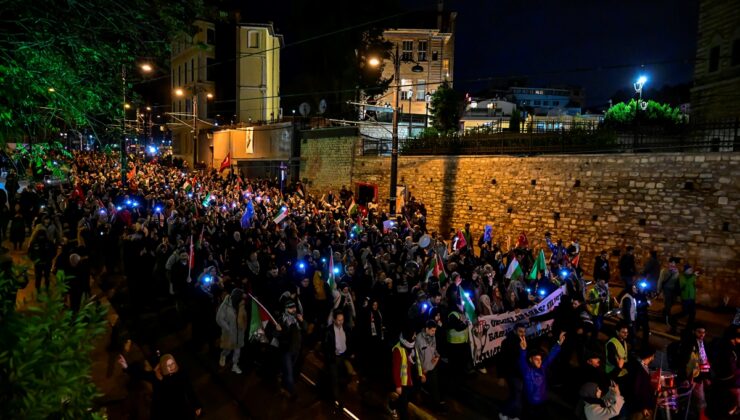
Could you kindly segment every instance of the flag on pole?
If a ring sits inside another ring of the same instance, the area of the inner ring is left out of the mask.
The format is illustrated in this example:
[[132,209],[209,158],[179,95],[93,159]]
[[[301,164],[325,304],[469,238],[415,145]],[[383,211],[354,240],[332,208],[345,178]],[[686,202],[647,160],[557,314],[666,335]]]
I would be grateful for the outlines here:
[[446,282],[447,278],[446,274],[444,270],[444,266],[441,257],[437,254],[435,254],[435,257],[431,259],[429,264],[426,278],[432,277],[436,277],[442,286]]
[[334,264],[334,259],[332,251],[330,247],[330,257],[329,261],[328,270],[327,282],[331,288],[329,289],[333,291],[336,290],[336,282]]
[[537,279],[537,273],[543,273],[543,275],[547,275],[548,271],[543,248],[540,251],[529,274],[527,278],[528,280],[532,281]]
[[280,211],[274,219],[273,222],[277,224],[281,222],[288,216],[289,212],[287,206],[283,206]]
[[467,242],[461,230],[458,230],[458,232],[455,241],[455,250],[459,250],[464,248],[467,246]]
[[475,310],[475,306],[472,301],[471,297],[471,293],[462,289],[459,289],[462,291],[461,296],[465,313],[468,319],[473,323],[477,323],[477,318]]
[[492,239],[492,227],[491,225],[487,225],[485,226],[484,237],[484,241],[486,242],[490,242]]
[[250,322],[248,337],[252,338],[256,335],[264,334],[264,329],[269,322],[272,321],[277,325],[277,323],[267,309],[251,294],[248,295],[252,300]]
[[136,168],[135,163],[133,166],[132,164],[132,168],[127,174],[127,180],[129,180],[133,179],[136,175]]
[[519,236],[516,242],[515,247],[516,248],[527,248],[529,245],[528,240],[526,235],[523,231]]
[[190,180],[185,180],[187,181],[183,184],[183,188],[186,192],[187,193],[191,193],[193,190],[193,186]]
[[249,228],[251,225],[251,221],[254,215],[254,209],[253,204],[251,200],[249,200],[246,206],[246,208],[242,216],[241,221],[241,227],[244,229]]
[[521,268],[519,265],[518,261],[515,257],[510,264],[506,273],[504,277],[513,280],[517,280],[523,276],[523,273]]
[[190,244],[190,249],[188,263],[189,271],[195,266],[194,245],[193,240],[193,236],[191,233]]
[[224,170],[230,167],[231,164],[230,159],[230,151],[226,156],[222,162],[220,166],[219,173],[220,173]]
[[354,199],[353,197],[348,208],[348,214],[349,216],[353,216],[358,212],[359,208]]
[[579,266],[580,254],[579,254],[575,256],[571,262],[572,266],[575,268]]

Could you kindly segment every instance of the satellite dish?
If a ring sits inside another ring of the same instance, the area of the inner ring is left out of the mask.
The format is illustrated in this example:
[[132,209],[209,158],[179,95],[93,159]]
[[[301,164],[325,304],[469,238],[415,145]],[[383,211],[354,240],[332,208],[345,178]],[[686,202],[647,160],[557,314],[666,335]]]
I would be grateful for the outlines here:
[[321,99],[319,103],[318,109],[318,113],[321,114],[322,114],[326,111],[327,107],[327,103],[325,99]]
[[305,102],[303,103],[301,103],[299,107],[299,112],[303,117],[307,117],[309,114],[311,110],[311,108],[309,104]]

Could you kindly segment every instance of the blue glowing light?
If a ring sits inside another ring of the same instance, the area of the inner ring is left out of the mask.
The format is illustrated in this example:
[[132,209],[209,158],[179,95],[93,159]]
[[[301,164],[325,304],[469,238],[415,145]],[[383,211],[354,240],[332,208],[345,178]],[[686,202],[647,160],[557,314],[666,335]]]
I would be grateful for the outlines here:
[[192,198],[193,197],[193,193],[189,193],[187,194],[188,198]]
[[468,292],[464,292],[464,294],[466,298],[470,298],[470,293]]
[[132,206],[134,207],[138,207],[139,203],[137,202],[133,202]]
[[302,262],[298,264],[299,269],[303,270],[304,268],[305,270],[305,264]]
[[121,209],[122,211],[122,207],[120,206],[116,206],[116,210],[120,211]]
[[324,263],[326,263],[327,259],[326,261],[326,258],[321,258],[321,261]]
[[206,283],[210,283],[212,280],[213,279],[209,276],[205,276],[203,279],[204,282]]
[[127,201],[126,199],[126,204],[129,205],[133,204],[132,203],[132,202],[129,198]]
[[333,270],[334,275],[335,274],[338,274],[340,270],[338,270],[340,269],[335,267]]
[[428,304],[424,303],[423,305],[422,303],[422,312],[425,312],[428,308]]
[[107,212],[103,209],[100,209],[100,213],[101,215],[105,215],[106,213]]
[[527,287],[529,288],[526,288],[526,292],[529,293],[531,293],[532,289],[531,291],[531,288]]
[[149,146],[148,149],[149,153],[152,154],[156,154],[157,152],[157,148],[153,146]]
[[539,293],[540,296],[545,296],[546,292],[544,289],[540,289],[538,293]]
[[568,276],[568,271],[566,270],[562,270],[561,272],[561,276],[564,278]]
[[155,211],[159,213],[160,212],[162,211],[162,208],[158,206],[155,208]]
[[355,236],[354,232],[353,234],[352,232],[350,235],[350,238],[354,238]]
[[646,281],[643,281],[639,283],[640,287],[645,288],[647,288],[648,284]]

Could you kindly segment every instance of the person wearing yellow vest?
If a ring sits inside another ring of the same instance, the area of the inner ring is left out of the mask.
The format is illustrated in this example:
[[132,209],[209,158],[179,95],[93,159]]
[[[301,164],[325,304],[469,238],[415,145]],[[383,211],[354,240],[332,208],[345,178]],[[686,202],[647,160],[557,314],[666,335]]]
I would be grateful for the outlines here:
[[395,391],[398,396],[391,405],[391,414],[393,418],[408,419],[408,404],[413,388],[414,375],[417,380],[422,380],[423,376],[422,363],[415,347],[415,342],[416,334],[412,329],[407,329],[402,332],[398,342],[392,349],[392,370],[395,387]]
[[594,322],[594,327],[591,338],[591,342],[595,345],[598,340],[598,336],[603,324],[604,316],[609,309],[609,290],[604,278],[598,279],[596,284],[589,292],[587,296],[587,308]]
[[627,339],[629,335],[629,326],[624,321],[620,321],[617,325],[616,330],[616,336],[611,338],[606,344],[606,362],[605,369],[607,374],[609,375],[622,386],[619,382],[624,382],[628,372],[624,367],[628,359],[628,348]]

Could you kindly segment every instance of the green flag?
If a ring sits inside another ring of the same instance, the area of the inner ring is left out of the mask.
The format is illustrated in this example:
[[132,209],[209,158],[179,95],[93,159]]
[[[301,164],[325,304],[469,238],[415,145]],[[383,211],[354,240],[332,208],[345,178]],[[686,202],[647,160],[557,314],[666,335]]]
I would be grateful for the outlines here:
[[463,290],[461,298],[462,298],[465,313],[470,321],[472,323],[476,323],[477,319],[475,311],[475,307],[472,301],[470,292],[465,291],[462,289],[459,290]]
[[538,273],[542,273],[544,277],[548,273],[547,264],[545,258],[544,251],[545,250],[541,249],[527,278],[531,281],[536,280]]

